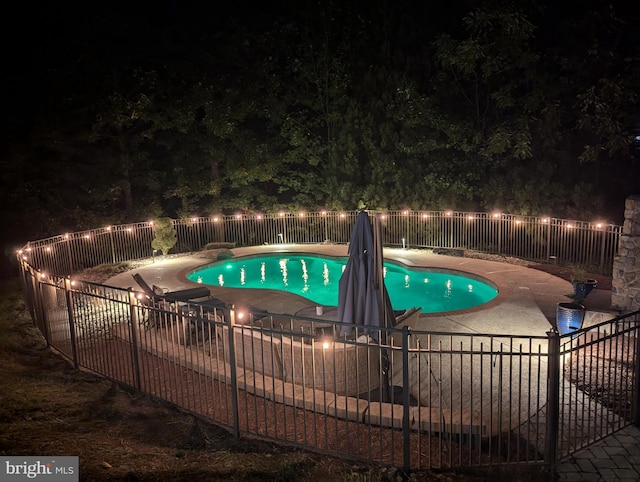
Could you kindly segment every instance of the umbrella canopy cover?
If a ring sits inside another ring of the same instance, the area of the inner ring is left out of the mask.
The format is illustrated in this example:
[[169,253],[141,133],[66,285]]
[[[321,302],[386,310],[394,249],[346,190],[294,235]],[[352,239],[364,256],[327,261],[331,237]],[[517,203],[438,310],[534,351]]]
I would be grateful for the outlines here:
[[339,282],[338,307],[338,320],[354,326],[344,325],[341,329],[341,336],[349,336],[352,332],[355,325],[368,326],[364,331],[377,340],[379,331],[375,328],[393,326],[394,319],[390,301],[384,285],[382,274],[382,240],[375,240],[369,216],[364,210],[358,214],[350,240],[348,251],[349,259]]

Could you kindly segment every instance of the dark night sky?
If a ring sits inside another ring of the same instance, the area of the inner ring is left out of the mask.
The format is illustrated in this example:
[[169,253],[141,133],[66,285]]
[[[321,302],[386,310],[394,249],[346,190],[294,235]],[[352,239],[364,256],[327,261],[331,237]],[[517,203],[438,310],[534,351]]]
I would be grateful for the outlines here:
[[[2,30],[4,51],[4,75],[7,88],[5,99],[4,131],[11,130],[30,120],[52,94],[52,79],[62,79],[72,85],[75,76],[81,76],[84,63],[133,62],[147,58],[150,51],[159,59],[179,56],[183,51],[194,57],[199,49],[215,55],[216,46],[225,39],[220,34],[226,30],[244,28],[255,30],[270,28],[278,19],[295,18],[301,22],[308,21],[308,2],[291,1],[261,2],[161,1],[144,0],[131,2],[53,2],[35,6],[24,2],[16,4],[11,15],[6,16],[9,25]],[[419,32],[442,28],[451,31],[461,30],[463,14],[483,2],[475,0],[456,2],[418,2],[406,0],[351,1],[337,3],[347,15],[369,15],[374,23],[378,14],[394,18],[405,15],[405,26],[395,34],[411,39]],[[575,12],[588,9],[590,5],[606,6],[607,2],[564,2],[554,2],[538,11],[543,24],[537,35],[538,41],[548,43],[558,41],[566,28],[575,26]],[[617,8],[625,18],[639,17],[631,2],[619,2]],[[630,28],[638,28],[637,24],[630,20]],[[523,2],[530,7],[539,4]],[[136,60],[136,51],[142,57]]]

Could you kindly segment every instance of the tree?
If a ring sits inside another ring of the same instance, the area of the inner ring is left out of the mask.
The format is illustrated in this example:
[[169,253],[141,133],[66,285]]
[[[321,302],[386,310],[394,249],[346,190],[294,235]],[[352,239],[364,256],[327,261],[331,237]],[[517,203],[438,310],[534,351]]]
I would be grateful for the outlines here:
[[166,256],[170,250],[174,247],[177,242],[177,233],[173,226],[172,218],[163,217],[158,219],[154,224],[154,238],[151,243],[152,249],[161,251],[164,256]]

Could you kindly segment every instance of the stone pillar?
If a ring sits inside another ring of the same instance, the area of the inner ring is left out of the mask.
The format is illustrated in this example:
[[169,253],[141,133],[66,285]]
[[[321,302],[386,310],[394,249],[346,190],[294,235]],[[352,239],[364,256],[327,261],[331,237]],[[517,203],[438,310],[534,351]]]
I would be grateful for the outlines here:
[[635,195],[628,198],[625,203],[625,219],[622,233],[619,239],[618,253],[614,260],[612,278],[612,308],[625,312],[640,310],[640,195]]

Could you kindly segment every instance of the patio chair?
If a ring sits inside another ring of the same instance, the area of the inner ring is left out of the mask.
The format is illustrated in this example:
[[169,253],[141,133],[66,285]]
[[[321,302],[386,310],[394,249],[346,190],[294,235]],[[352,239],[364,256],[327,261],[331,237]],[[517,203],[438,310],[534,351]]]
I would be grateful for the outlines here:
[[407,326],[410,328],[415,328],[415,323],[420,316],[422,308],[420,307],[413,307],[396,316],[394,328],[401,328]]
[[212,297],[208,288],[203,286],[172,291],[165,290],[155,285],[150,286],[139,273],[133,273],[133,278],[144,292],[145,296],[140,299],[141,305],[145,308],[144,323],[148,328],[172,325],[184,318],[192,319],[196,313],[218,313],[223,316],[225,305],[223,301]]
[[166,291],[163,289],[154,285],[151,288],[149,285],[142,277],[139,273],[134,273],[132,276],[137,283],[149,298],[164,301],[171,303],[180,302],[185,302],[202,298],[209,298],[211,297],[209,289],[205,286],[201,286],[179,290],[171,291]]

